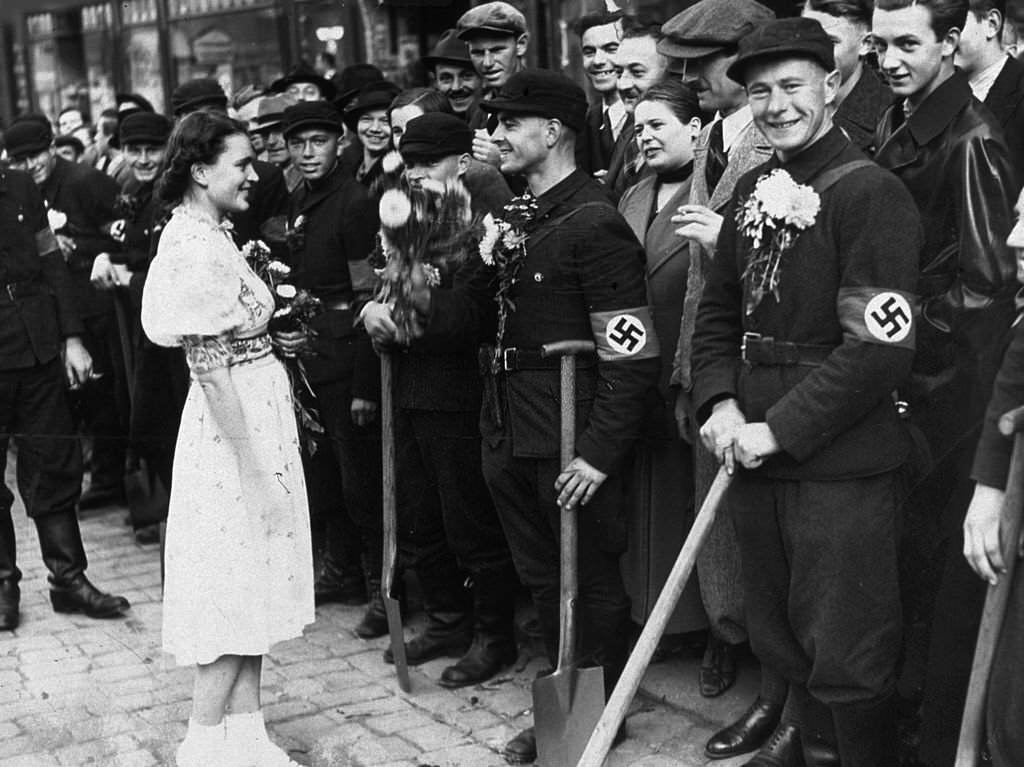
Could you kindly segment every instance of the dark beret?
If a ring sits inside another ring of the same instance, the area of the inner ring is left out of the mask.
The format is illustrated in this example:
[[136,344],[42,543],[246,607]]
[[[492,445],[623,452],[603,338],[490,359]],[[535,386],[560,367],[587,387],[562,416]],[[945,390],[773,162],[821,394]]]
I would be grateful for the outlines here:
[[151,103],[144,97],[136,93],[117,93],[115,97],[118,112],[122,117],[136,111],[154,112],[155,111]]
[[806,58],[817,61],[828,73],[835,69],[834,46],[818,21],[808,18],[796,17],[776,20],[763,25],[740,40],[737,58],[728,68],[727,75],[736,82],[745,83],[745,74],[749,63],[760,60],[792,58]]
[[299,131],[314,128],[322,128],[340,134],[344,131],[342,115],[331,102],[321,100],[319,101],[301,101],[286,108],[283,113],[283,132],[286,137]]
[[172,107],[172,112],[175,117],[181,117],[204,107],[211,107],[226,111],[227,107],[227,96],[218,82],[211,78],[197,78],[181,84],[173,91],[171,99]]
[[576,35],[581,37],[588,30],[594,27],[612,24],[623,19],[624,15],[622,10],[611,11],[605,10],[600,10],[587,13],[581,16],[570,25],[570,28]]
[[80,156],[85,150],[85,146],[79,138],[71,134],[57,135],[53,140],[54,147],[58,148],[66,146],[72,147]]
[[47,149],[51,146],[54,136],[49,120],[44,115],[28,114],[19,117],[4,131],[4,144],[9,155],[12,159],[19,160]]
[[473,131],[464,120],[451,114],[433,112],[417,116],[408,122],[400,143],[399,151],[408,164],[411,158],[435,159],[472,152]]
[[339,94],[334,100],[334,104],[338,109],[343,111],[351,100],[356,96],[361,88],[369,83],[385,80],[382,72],[377,66],[367,63],[358,63],[346,67],[339,73],[335,75],[334,81]]
[[588,104],[585,93],[581,87],[561,73],[543,69],[527,69],[513,74],[493,99],[481,101],[480,108],[487,112],[532,115],[556,119],[579,133],[584,129]]
[[478,33],[489,33],[518,36],[526,32],[526,19],[523,13],[510,4],[499,0],[495,0],[475,7],[463,14],[458,20],[456,29],[458,37],[464,40]]
[[774,19],[775,15],[772,10],[754,0],[701,0],[669,19],[661,28],[663,38],[657,45],[658,52],[671,58],[684,59],[700,58],[737,44],[740,39],[758,27]]
[[163,115],[142,111],[136,111],[127,115],[120,121],[118,137],[120,145],[131,144],[139,144],[162,145],[166,144],[173,125],[170,120]]

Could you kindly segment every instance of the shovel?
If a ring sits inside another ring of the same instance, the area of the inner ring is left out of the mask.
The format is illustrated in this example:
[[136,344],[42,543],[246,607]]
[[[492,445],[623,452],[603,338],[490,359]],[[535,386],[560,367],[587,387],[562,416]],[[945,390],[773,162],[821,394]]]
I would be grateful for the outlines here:
[[985,711],[993,661],[1006,614],[1018,559],[1018,551],[1024,507],[1024,405],[1003,415],[999,421],[999,430],[1005,436],[1015,438],[1002,513],[1002,550],[1005,568],[996,585],[989,587],[981,620],[959,737],[955,767],[976,767],[980,762],[980,751],[985,735]]
[[382,496],[383,527],[383,561],[381,587],[389,631],[390,645],[399,686],[405,692],[410,692],[411,688],[399,601],[393,595],[397,553],[396,469],[392,360],[390,353],[384,352],[380,355],[381,367],[381,403],[383,490]]
[[719,469],[683,546],[614,690],[577,767],[601,767],[604,763],[616,733],[648,667],[657,645],[680,598],[695,564],[697,556],[709,533],[718,508],[731,480],[724,467]]
[[[559,655],[555,671],[534,681],[532,690],[536,742],[539,762],[545,767],[574,767],[601,715],[605,701],[604,676],[602,667],[579,668],[576,659],[576,611],[578,590],[577,541],[577,508],[563,508],[561,512],[560,601]],[[595,346],[592,341],[565,341],[544,345],[541,350],[542,357],[560,355],[561,407],[561,432],[560,459],[563,468],[573,459],[575,450],[575,355],[582,353],[593,353]]]

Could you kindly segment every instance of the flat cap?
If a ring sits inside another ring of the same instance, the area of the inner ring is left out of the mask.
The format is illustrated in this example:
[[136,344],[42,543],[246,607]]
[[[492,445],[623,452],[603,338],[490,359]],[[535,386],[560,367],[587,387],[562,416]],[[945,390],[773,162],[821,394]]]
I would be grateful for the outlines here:
[[739,40],[760,26],[776,18],[772,10],[754,0],[701,0],[674,16],[661,26],[663,38],[657,45],[658,52],[671,58],[684,59],[700,58],[737,44]]
[[501,112],[545,117],[559,120],[579,133],[584,129],[588,104],[585,93],[581,87],[560,72],[538,69],[527,69],[513,74],[493,99],[480,101],[480,106],[484,111],[497,114]]
[[136,111],[123,118],[120,122],[118,135],[120,145],[137,144],[162,145],[166,144],[172,128],[171,120],[162,115],[150,112]]
[[211,78],[197,78],[181,84],[172,92],[172,112],[175,117],[180,117],[204,107],[211,107],[223,110],[227,110],[227,96],[218,82]]
[[302,130],[313,128],[322,128],[340,134],[344,131],[342,115],[331,102],[320,100],[318,101],[301,101],[286,108],[283,113],[283,132],[285,137]]
[[485,34],[490,33],[519,36],[527,31],[525,15],[509,3],[496,0],[475,7],[463,14],[459,19],[456,27],[458,37],[464,40],[476,34]]
[[[253,130],[264,131],[281,125],[284,121],[284,114],[287,108],[296,104],[294,100],[284,95],[265,96],[260,102],[256,116],[253,121]],[[339,111],[335,107],[335,112]]]
[[73,148],[80,155],[85,152],[85,147],[81,140],[72,134],[57,135],[53,140],[54,147],[59,148],[69,146]]
[[408,122],[399,147],[402,156],[408,164],[410,158],[435,159],[472,152],[473,131],[464,120],[454,115],[440,112],[431,112],[415,117]]
[[136,93],[117,93],[115,98],[118,114],[123,117],[133,112],[138,111],[154,112],[155,111],[151,103],[144,97]]
[[763,25],[740,40],[737,58],[728,68],[727,75],[736,82],[745,83],[746,71],[750,63],[761,60],[793,58],[804,58],[817,61],[828,73],[835,69],[834,46],[818,21],[808,18],[796,17],[776,20]]
[[45,116],[37,114],[28,114],[18,117],[4,132],[4,143],[9,156],[13,159],[18,160],[42,152],[50,147],[54,137],[53,131],[49,121]]
[[317,86],[320,91],[321,99],[329,101],[334,99],[336,95],[336,89],[333,82],[323,77],[308,65],[301,64],[284,76],[274,81],[267,90],[271,93],[284,93],[291,85],[299,83],[311,83]]
[[426,67],[432,68],[438,64],[446,62],[472,66],[472,61],[468,52],[468,46],[466,42],[458,37],[455,29],[449,29],[444,31],[429,55],[423,57],[422,61]]
[[351,130],[355,130],[360,117],[369,111],[381,109],[387,110],[394,98],[402,91],[397,85],[389,81],[382,80],[368,83],[362,87],[350,101],[344,112],[344,122]]

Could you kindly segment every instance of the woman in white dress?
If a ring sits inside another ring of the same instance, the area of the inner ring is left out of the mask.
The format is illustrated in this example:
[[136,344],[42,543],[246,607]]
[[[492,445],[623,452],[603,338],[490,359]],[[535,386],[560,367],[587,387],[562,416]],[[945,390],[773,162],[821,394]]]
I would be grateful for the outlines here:
[[307,503],[288,375],[273,353],[266,329],[274,308],[273,294],[249,267],[231,238],[228,214],[247,210],[249,192],[257,177],[245,127],[222,115],[200,112],[184,118],[171,133],[158,195],[174,209],[163,233],[143,291],[142,322],[147,335],[158,345],[184,347],[192,378],[177,441],[167,527],[163,630],[163,645],[179,665],[196,665],[195,686],[188,732],[176,755],[178,767],[283,767],[297,764],[267,738],[260,706],[261,660],[275,642],[297,637],[314,618],[313,573]]

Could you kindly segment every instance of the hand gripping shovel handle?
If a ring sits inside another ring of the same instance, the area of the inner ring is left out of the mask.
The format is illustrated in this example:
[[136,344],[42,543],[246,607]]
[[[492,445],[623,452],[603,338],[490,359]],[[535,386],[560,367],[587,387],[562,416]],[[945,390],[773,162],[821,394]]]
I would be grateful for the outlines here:
[[[560,564],[561,602],[558,671],[573,663],[576,647],[576,604],[578,596],[577,526],[576,509],[563,509],[560,516],[561,528],[561,551]],[[595,342],[588,340],[569,340],[542,345],[541,352],[542,357],[560,356],[560,398],[561,416],[560,461],[563,469],[573,460],[575,449],[575,428],[576,404],[575,379],[576,375],[575,358],[577,354],[592,353],[595,349]]]
[[1002,515],[1004,536],[1001,541],[1005,570],[995,586],[989,586],[981,620],[959,738],[955,767],[976,767],[980,759],[980,746],[984,737],[986,703],[992,664],[1006,613],[1018,558],[1017,552],[1022,524],[1022,511],[1024,507],[1024,405],[1002,416],[999,422],[999,431],[1005,436],[1015,438]]
[[637,691],[641,681],[693,569],[699,552],[708,536],[718,508],[732,478],[723,468],[719,469],[683,546],[613,692],[579,762],[577,767],[601,767],[604,763],[614,738]]
[[382,501],[383,523],[383,563],[381,581],[382,595],[386,611],[391,650],[399,686],[405,692],[411,692],[411,685],[404,642],[404,635],[398,601],[392,596],[397,551],[396,467],[392,359],[390,353],[382,353],[381,358],[381,405],[383,486]]

